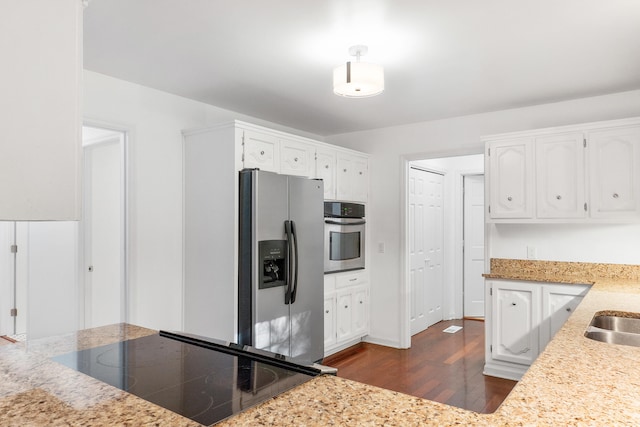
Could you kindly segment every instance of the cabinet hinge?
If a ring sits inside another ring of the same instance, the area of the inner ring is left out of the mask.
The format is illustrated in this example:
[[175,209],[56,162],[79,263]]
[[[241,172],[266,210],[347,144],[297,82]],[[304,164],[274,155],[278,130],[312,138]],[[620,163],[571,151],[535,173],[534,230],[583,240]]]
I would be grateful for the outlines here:
[[494,295],[492,293],[492,288],[489,288],[490,296]]
[[486,155],[490,156],[490,148],[488,148],[488,154]]
[[488,212],[491,213],[491,208],[489,204],[488,207]]
[[585,201],[584,206],[584,210],[586,213],[587,209],[587,204]]
[[18,246],[14,244],[15,245],[11,245],[10,249],[11,253],[17,253],[18,251]]
[[11,310],[10,308],[10,316],[13,317],[17,317],[17,310],[16,308],[12,308]]
[[587,147],[587,143],[586,138],[583,138],[583,147],[585,148]]
[[492,353],[492,345],[489,345],[490,349],[490,353]]
[[243,131],[242,138],[242,149],[241,160],[244,164],[245,156],[245,134]]

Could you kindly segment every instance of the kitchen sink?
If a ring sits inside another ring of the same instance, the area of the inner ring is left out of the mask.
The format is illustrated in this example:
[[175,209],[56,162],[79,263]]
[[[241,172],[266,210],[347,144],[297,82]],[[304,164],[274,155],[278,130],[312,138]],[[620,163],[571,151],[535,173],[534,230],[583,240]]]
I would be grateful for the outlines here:
[[595,315],[590,325],[598,328],[618,332],[624,332],[636,334],[640,334],[640,318],[627,317],[623,317],[611,315]]
[[631,346],[640,347],[640,313],[620,313],[620,315],[600,314],[596,313],[585,333],[585,337],[598,341],[610,344],[624,345]]

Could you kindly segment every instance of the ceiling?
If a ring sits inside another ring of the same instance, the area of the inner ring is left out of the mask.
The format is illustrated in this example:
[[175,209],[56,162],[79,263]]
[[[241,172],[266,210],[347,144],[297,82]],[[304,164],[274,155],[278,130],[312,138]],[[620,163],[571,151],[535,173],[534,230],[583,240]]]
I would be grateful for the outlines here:
[[[87,69],[322,136],[565,100],[640,88],[640,0],[410,0],[91,0],[84,13],[84,65]],[[340,98],[332,93],[332,69],[349,59],[348,47],[358,44],[368,45],[370,51],[362,60],[384,65],[386,91],[375,97],[359,99]]]

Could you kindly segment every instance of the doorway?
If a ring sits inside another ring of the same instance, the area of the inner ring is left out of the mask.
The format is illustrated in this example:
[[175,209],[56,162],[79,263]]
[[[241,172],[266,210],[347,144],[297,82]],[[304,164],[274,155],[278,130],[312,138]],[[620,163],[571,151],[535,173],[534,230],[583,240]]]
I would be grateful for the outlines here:
[[127,321],[127,268],[126,185],[126,132],[96,127],[84,126],[83,131],[84,179],[83,186],[83,218],[80,224],[81,235],[80,290],[80,315],[82,327],[89,328]]
[[[418,292],[414,290],[414,276],[418,274],[414,246],[416,237],[412,232],[411,203],[411,176],[414,168],[441,175],[443,179],[442,192],[442,210],[443,216],[442,231],[443,235],[442,244],[441,267],[443,287],[442,296],[441,320],[460,319],[466,316],[464,298],[465,294],[464,247],[464,177],[473,175],[484,176],[484,154],[481,154],[442,157],[434,157],[422,160],[406,160],[406,177],[405,202],[403,206],[405,222],[404,260],[405,264],[404,281],[405,297],[403,301],[402,315],[404,320],[401,342],[404,348],[411,347],[411,336],[419,329],[413,326],[417,315],[413,304]],[[484,270],[484,264],[479,269],[480,281],[484,289],[481,275]],[[473,276],[476,272],[468,272],[467,277]],[[477,313],[468,317],[482,317]],[[480,233],[484,239],[484,226]],[[479,196],[473,201],[480,201]],[[478,261],[473,268],[478,268]],[[475,303],[477,308],[481,303]]]

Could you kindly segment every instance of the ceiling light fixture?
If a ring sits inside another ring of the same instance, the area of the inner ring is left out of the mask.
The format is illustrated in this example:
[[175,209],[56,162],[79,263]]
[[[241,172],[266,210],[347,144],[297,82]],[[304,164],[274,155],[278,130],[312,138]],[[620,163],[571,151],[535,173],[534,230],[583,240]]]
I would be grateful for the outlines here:
[[384,89],[384,71],[382,66],[370,63],[360,62],[360,57],[364,55],[368,52],[367,46],[361,45],[356,45],[349,48],[349,54],[356,57],[356,62],[349,61],[344,65],[336,67],[333,72],[333,86],[335,94],[346,97],[357,98],[374,96],[380,94]]

